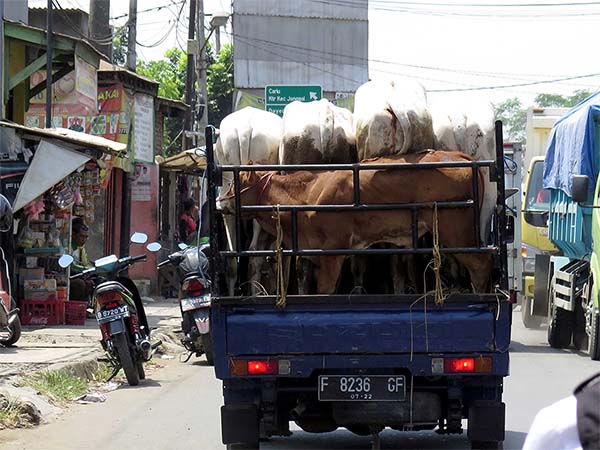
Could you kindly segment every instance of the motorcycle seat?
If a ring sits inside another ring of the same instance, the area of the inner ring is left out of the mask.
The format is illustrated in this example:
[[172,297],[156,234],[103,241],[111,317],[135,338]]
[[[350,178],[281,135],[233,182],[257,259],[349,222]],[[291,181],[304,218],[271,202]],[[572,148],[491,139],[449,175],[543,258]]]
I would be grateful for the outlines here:
[[131,297],[133,294],[120,283],[116,281],[107,281],[100,284],[96,289],[96,295],[100,295],[111,291],[115,291],[115,290],[124,294]]

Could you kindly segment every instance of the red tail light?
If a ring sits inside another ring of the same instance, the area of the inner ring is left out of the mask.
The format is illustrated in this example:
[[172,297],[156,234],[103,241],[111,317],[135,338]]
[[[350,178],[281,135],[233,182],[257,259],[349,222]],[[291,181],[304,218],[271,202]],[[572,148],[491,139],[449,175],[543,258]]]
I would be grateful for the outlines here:
[[247,361],[247,371],[249,375],[277,374],[279,370],[278,362],[273,360],[269,361]]
[[477,358],[450,358],[444,360],[444,373],[488,373],[492,371],[492,359],[488,357],[479,357]]
[[122,303],[123,300],[121,296],[118,292],[109,292],[107,293],[101,294],[97,296],[96,300],[98,305],[104,305],[112,302],[116,302],[117,304]]
[[182,290],[190,294],[195,297],[200,296],[205,288],[205,284],[202,280],[197,278],[193,278],[185,281],[182,286]]
[[445,368],[445,372],[450,373],[456,373],[475,372],[475,362],[473,358],[458,358],[456,359],[446,359],[444,363]]

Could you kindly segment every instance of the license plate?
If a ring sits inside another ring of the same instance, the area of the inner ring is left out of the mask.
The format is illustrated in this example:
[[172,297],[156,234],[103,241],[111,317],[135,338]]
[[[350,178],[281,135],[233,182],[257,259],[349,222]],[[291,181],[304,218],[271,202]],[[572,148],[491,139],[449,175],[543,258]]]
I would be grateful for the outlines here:
[[129,311],[127,305],[123,305],[115,308],[97,311],[96,313],[97,321],[104,322],[115,319],[118,319],[129,316]]
[[209,294],[204,296],[181,299],[181,303],[182,311],[184,312],[202,307],[210,306],[211,302],[211,298]]
[[318,380],[319,385],[318,390],[318,397],[320,401],[404,401],[406,396],[406,387],[405,376],[401,375],[368,375],[364,376],[344,375],[321,375]]

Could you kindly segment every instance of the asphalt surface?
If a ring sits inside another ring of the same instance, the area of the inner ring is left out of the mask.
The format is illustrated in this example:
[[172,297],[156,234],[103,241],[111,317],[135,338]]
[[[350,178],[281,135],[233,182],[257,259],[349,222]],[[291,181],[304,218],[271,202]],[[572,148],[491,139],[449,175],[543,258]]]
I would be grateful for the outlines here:
[[[76,405],[54,422],[32,430],[0,431],[0,447],[5,450],[28,449],[188,449],[221,449],[219,408],[222,400],[220,382],[215,379],[212,367],[207,366],[202,358],[184,364],[176,360],[157,361],[165,367],[150,374],[147,380],[135,388],[122,387],[109,395],[105,404]],[[600,369],[600,363],[591,361],[587,355],[570,350],[560,351],[550,349],[546,343],[545,329],[525,330],[520,321],[520,314],[517,310],[514,315],[513,338],[511,357],[511,376],[506,379],[504,399],[507,405],[507,436],[504,449],[520,449],[537,410],[571,393],[577,383]],[[260,446],[265,449],[327,449],[370,448],[370,437],[360,437],[343,430],[321,435],[305,433],[293,427],[294,435],[289,438],[274,438]],[[469,447],[466,435],[441,437],[432,432],[406,433],[387,430],[381,434],[381,448],[436,449],[441,448],[460,449]]]

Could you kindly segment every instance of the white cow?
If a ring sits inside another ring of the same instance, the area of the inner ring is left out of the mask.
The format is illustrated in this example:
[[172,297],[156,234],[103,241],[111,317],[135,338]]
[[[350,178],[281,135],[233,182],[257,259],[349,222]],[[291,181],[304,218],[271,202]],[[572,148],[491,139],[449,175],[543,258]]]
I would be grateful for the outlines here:
[[[434,148],[460,151],[465,153],[477,160],[496,160],[494,112],[490,103],[480,102],[473,102],[469,104],[460,106],[436,104],[430,107],[432,117],[435,136]],[[489,169],[485,167],[482,171],[484,178],[484,196],[483,203],[480,213],[480,238],[485,244],[490,231],[492,215],[495,207],[497,194],[496,184],[489,181]]]
[[[219,137],[215,147],[215,155],[217,162],[221,165],[236,165],[245,164],[252,161],[258,164],[277,164],[282,128],[282,120],[278,115],[251,107],[247,107],[226,116],[221,122]],[[258,282],[263,268],[264,258],[250,258],[249,278]],[[225,216],[225,225],[230,250],[235,248],[235,225],[233,216]],[[253,219],[253,234],[249,250],[255,250],[258,246],[259,239],[263,233],[257,222]],[[233,181],[232,173],[224,173],[222,193],[228,192],[230,186]],[[229,294],[233,295],[235,277],[229,276]],[[230,265],[230,274],[235,273],[234,268]],[[231,258],[229,262],[234,266],[235,261]]]
[[287,105],[284,110],[283,121],[283,132],[279,152],[279,160],[281,164],[293,164],[346,163],[356,162],[356,143],[353,128],[352,113],[346,109],[335,106],[326,99],[305,103],[296,101]]
[[359,160],[388,155],[400,154],[433,148],[433,133],[431,117],[428,110],[425,90],[420,84],[413,82],[383,81],[369,81],[361,86],[356,90],[354,112],[354,121],[358,155]]
[[[279,160],[281,164],[341,164],[357,162],[356,144],[353,127],[353,119],[352,114],[349,110],[335,106],[325,98],[319,101],[304,103],[295,101],[285,107],[283,118],[283,134],[279,152]],[[313,282],[314,272],[314,266],[308,258],[297,258],[296,274],[299,294],[310,294],[310,286]]]

